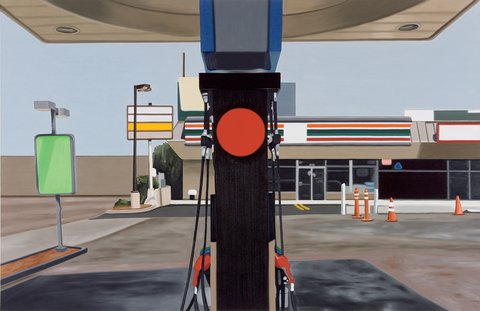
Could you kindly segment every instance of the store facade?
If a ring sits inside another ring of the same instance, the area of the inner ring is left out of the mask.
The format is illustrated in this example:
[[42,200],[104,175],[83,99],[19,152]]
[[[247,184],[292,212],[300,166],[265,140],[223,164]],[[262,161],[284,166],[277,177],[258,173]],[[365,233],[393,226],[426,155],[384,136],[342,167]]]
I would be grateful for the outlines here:
[[[311,201],[340,199],[341,185],[346,184],[347,197],[351,197],[353,190],[357,187],[361,192],[367,187],[371,193],[377,188],[380,198],[452,200],[457,194],[464,200],[480,200],[480,123],[476,120],[442,120],[414,121],[408,117],[318,118],[292,117],[279,118],[279,127],[282,138],[280,150],[280,175],[282,195],[286,199]],[[168,142],[183,161],[183,187],[184,199],[188,198],[188,190],[197,188],[200,169],[199,152],[199,141],[201,133],[201,119],[197,117],[190,117],[176,125],[173,140]]]
[[388,165],[383,165],[381,160],[300,160],[280,160],[280,169],[281,188],[287,198],[299,200],[315,200],[338,199],[342,183],[346,185],[347,192],[353,192],[354,187],[362,190],[368,188],[370,192],[377,188],[380,198],[394,197],[398,199],[455,199],[456,194],[465,200],[480,200],[480,160],[439,160],[395,159]]

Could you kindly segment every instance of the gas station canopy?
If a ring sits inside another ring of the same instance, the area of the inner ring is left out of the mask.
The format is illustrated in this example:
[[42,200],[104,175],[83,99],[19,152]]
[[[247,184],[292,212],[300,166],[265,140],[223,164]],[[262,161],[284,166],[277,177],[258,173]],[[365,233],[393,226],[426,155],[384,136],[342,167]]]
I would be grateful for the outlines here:
[[[160,0],[0,0],[0,9],[16,21],[40,40],[50,43],[101,42],[192,42],[199,41],[199,0],[184,0],[180,1]],[[283,0],[283,41],[375,40],[426,40],[434,38],[479,0],[300,0]]]

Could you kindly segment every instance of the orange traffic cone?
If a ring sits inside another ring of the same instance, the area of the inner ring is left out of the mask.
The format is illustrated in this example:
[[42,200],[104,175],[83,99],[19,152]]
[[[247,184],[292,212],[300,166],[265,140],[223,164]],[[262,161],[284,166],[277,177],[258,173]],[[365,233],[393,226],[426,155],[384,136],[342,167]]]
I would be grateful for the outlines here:
[[393,198],[390,198],[390,200],[388,208],[388,216],[386,221],[389,222],[398,222],[394,208],[394,203]]
[[370,218],[369,213],[369,197],[368,190],[369,189],[365,188],[364,195],[364,206],[365,208],[364,217],[360,220],[364,222],[370,222],[374,220]]
[[455,211],[453,215],[464,215],[462,207],[459,196],[457,194],[456,198]]
[[354,201],[355,199],[354,213],[352,216],[353,219],[361,219],[362,217],[361,213],[360,215],[359,198],[359,192],[358,188],[355,188],[354,191]]

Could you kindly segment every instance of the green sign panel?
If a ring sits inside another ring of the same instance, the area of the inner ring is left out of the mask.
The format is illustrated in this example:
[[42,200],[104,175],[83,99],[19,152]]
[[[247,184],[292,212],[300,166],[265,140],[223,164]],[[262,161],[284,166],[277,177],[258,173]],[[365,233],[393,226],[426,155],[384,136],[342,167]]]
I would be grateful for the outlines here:
[[35,140],[36,166],[37,180],[37,191],[41,194],[46,195],[69,194],[75,193],[75,166],[74,143],[74,136],[65,134],[63,135],[36,135]]

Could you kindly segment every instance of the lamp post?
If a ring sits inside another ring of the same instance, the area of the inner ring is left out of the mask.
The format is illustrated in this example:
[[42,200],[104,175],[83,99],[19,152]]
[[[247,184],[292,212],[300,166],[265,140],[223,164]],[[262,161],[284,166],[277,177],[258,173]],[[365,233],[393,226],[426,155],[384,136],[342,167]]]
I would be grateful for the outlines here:
[[[51,119],[51,131],[54,136],[56,133],[56,118],[70,117],[70,110],[63,108],[56,108],[55,102],[47,101],[34,101],[34,108],[39,111],[50,111]],[[56,212],[57,234],[57,238],[58,244],[56,248],[57,251],[65,251],[67,248],[63,244],[62,227],[62,223],[60,195],[56,193],[55,197],[56,203]]]
[[148,92],[152,90],[150,84],[139,84],[134,86],[134,121],[133,136],[134,134],[133,141],[133,176],[132,181],[131,206],[133,208],[138,208],[140,207],[138,190],[136,181],[137,169],[137,143],[136,139],[137,135],[137,92]]
[[63,108],[56,108],[56,104],[50,101],[34,101],[34,106],[35,110],[42,111],[50,111],[51,117],[51,128],[52,134],[56,134],[56,118],[60,118],[69,117],[71,112],[67,109]]

